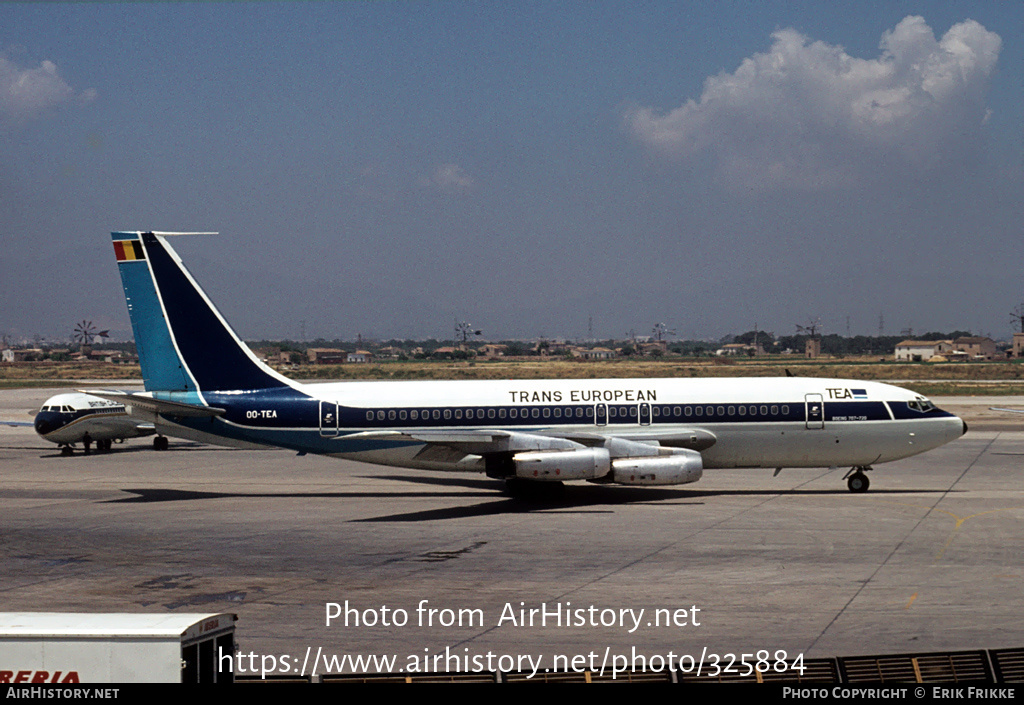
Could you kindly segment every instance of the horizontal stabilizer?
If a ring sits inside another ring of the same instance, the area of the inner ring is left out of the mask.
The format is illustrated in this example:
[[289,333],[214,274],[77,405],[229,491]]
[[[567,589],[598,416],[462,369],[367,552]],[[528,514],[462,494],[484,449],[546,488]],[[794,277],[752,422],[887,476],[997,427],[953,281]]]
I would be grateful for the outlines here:
[[226,413],[225,409],[198,404],[158,399],[146,394],[126,392],[111,390],[90,390],[86,391],[80,390],[78,391],[154,413],[171,416],[188,417],[211,417],[220,416]]

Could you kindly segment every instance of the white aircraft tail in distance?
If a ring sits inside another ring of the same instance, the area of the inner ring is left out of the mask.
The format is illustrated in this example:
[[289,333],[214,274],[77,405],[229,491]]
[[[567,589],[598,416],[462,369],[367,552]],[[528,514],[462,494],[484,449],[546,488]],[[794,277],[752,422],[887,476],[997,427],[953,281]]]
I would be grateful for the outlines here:
[[878,382],[814,378],[650,379],[366,382],[311,384],[290,380],[261,362],[236,335],[182,263],[163,232],[112,232],[145,384],[145,393],[93,392],[132,407],[133,414],[148,413],[159,432],[209,443],[282,448],[385,465],[448,471],[477,471],[505,481],[512,490],[572,480],[629,485],[676,485],[696,482],[706,469],[849,466],[848,488],[864,492],[871,466],[912,456],[952,441],[967,431],[964,422],[913,392]]

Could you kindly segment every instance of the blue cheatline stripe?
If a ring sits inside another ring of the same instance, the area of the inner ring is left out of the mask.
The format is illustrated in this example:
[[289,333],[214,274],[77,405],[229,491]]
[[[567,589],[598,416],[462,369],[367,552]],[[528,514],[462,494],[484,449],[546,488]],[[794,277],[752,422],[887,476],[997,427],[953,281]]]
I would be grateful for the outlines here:
[[[354,407],[332,402],[325,406],[335,418],[327,426],[347,430],[495,428],[514,430],[556,429],[560,427],[592,427],[596,424],[592,406],[551,406],[515,407],[506,406],[438,407],[427,406],[405,407]],[[222,419],[247,428],[272,430],[302,428],[317,429],[321,423],[321,406],[318,400],[288,387],[269,390],[262,390],[242,396],[232,393],[209,392],[204,394],[206,404],[226,410]],[[760,414],[760,404],[723,405],[723,414],[718,414],[718,405],[699,405],[703,409],[712,409],[711,415],[694,416],[690,405],[659,405],[660,414],[641,426],[637,416],[619,414],[605,420],[619,432],[633,428],[657,429],[669,425],[684,426],[803,423],[806,418],[803,402],[780,403],[762,405],[768,410],[775,409],[776,413]],[[889,421],[883,402],[837,402],[827,404],[825,422]],[[172,394],[165,397],[177,401],[203,403],[185,394]],[[738,414],[740,405],[748,410],[746,414]],[[757,413],[750,413],[750,407],[757,407]]]
[[235,335],[222,321],[168,252],[164,244],[150,233],[143,233],[142,239],[178,350],[200,390],[249,390],[286,387],[284,382],[268,373],[252,359]]
[[[147,263],[144,259],[123,261],[118,264],[146,390],[191,391],[196,390],[185,370],[172,342]],[[129,240],[137,238],[137,234],[116,232],[112,234],[112,240]]]

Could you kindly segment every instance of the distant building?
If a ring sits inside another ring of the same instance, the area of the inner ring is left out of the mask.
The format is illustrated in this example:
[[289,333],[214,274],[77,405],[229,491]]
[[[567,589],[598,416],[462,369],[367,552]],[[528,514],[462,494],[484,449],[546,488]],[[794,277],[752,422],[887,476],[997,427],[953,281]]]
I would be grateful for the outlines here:
[[589,360],[593,360],[610,359],[615,357],[617,353],[613,350],[601,347],[595,347],[595,348],[580,350],[579,353],[582,358]]
[[12,359],[4,358],[4,361],[16,362],[33,361],[38,361],[44,359],[45,353],[41,348],[24,348],[20,349],[9,349],[12,354]]
[[308,360],[312,364],[343,364],[347,358],[347,353],[339,349],[323,348],[308,348],[307,353]]
[[89,352],[89,359],[93,361],[114,362],[120,362],[123,356],[121,350],[112,350],[94,349]]
[[484,344],[478,350],[478,354],[483,357],[490,359],[504,356],[507,349],[507,345],[497,344]]
[[637,347],[641,355],[662,355],[668,352],[668,341],[662,340],[651,340],[651,341],[638,344]]
[[279,347],[267,347],[252,350],[256,355],[265,362],[272,364],[289,364],[291,361],[291,353],[283,350]]
[[895,357],[896,361],[909,361],[913,362],[930,361],[938,362],[963,360],[968,358],[968,354],[959,350],[952,340],[925,341],[905,340],[896,345]]
[[1013,338],[1013,358],[1019,358],[1024,357],[1024,332],[1019,333],[1014,333]]
[[724,345],[716,351],[716,356],[730,356],[747,355],[754,350],[753,346],[740,343],[732,343]]
[[977,359],[992,360],[996,355],[996,342],[987,337],[975,336],[958,338],[952,342],[954,349],[965,353],[972,359]]
[[368,351],[362,350],[358,350],[353,352],[348,353],[346,357],[346,362],[351,363],[367,363],[373,360],[373,354]]
[[941,342],[945,342],[948,344],[949,341],[917,341],[908,339],[897,344],[895,350],[895,357],[896,361],[903,361],[918,362],[927,361],[937,354],[942,354],[949,351],[945,350],[940,351],[939,346]]

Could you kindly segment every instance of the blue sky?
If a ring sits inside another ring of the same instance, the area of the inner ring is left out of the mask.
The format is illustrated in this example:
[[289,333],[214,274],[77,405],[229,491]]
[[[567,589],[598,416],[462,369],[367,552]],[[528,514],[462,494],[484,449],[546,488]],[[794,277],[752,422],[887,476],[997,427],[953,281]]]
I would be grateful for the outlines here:
[[174,246],[243,337],[450,337],[454,319],[469,320],[490,338],[586,335],[590,316],[598,338],[646,332],[662,321],[683,337],[714,337],[758,327],[786,335],[813,316],[837,333],[877,333],[880,313],[888,333],[959,328],[1008,337],[1010,311],[1024,300],[1021,270],[1023,8],[1019,2],[857,2],[855,11],[829,3],[523,2],[168,3],[0,4],[0,331],[11,337],[64,337],[84,318],[127,339],[129,326],[107,232],[120,229],[217,230],[221,236],[177,240]]

